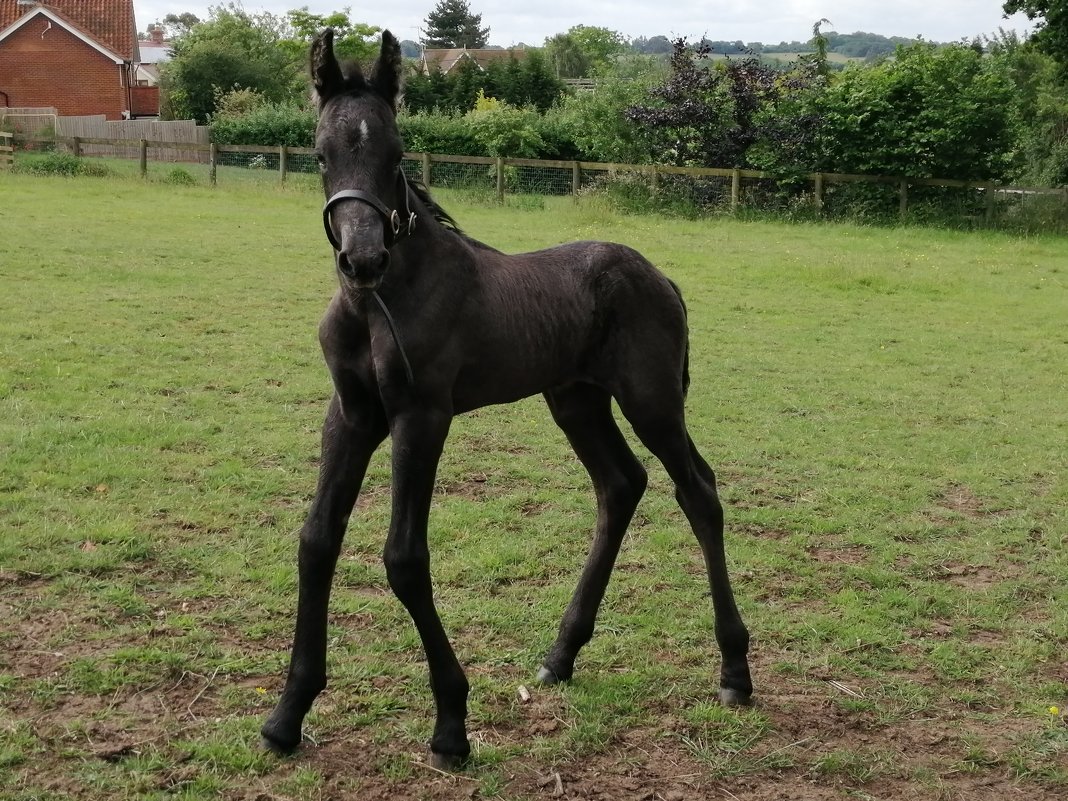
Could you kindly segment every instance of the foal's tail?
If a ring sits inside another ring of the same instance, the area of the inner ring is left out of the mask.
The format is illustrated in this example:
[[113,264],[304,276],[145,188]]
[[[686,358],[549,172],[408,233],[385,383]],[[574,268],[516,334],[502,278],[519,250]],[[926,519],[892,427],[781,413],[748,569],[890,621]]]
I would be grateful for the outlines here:
[[689,357],[690,347],[687,321],[688,317],[687,308],[680,289],[675,282],[668,279],[670,285],[674,291],[679,301],[682,310],[684,322],[686,326],[684,346],[683,373],[683,394],[686,395],[690,384],[689,363]]

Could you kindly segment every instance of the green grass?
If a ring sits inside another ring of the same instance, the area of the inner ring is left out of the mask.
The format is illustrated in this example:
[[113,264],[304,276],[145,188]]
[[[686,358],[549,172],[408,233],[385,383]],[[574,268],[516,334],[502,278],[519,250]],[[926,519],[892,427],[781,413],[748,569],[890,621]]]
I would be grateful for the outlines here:
[[592,200],[495,207],[444,191],[437,196],[471,234],[510,252],[581,238],[618,240],[639,248],[682,286],[690,311],[693,380],[688,409],[692,433],[721,478],[735,591],[751,629],[759,708],[738,712],[714,705],[718,667],[700,558],[662,469],[639,449],[652,480],[621,553],[593,642],[582,652],[574,683],[517,700],[550,642],[581,566],[594,514],[588,480],[538,399],[458,418],[440,469],[430,531],[439,610],[471,678],[472,768],[450,780],[423,766],[432,713],[418,637],[387,587],[379,556],[389,515],[387,449],[375,456],[338,570],[330,632],[330,686],[306,722],[313,744],[288,761],[261,754],[255,733],[282,685],[295,598],[295,537],[314,486],[320,425],[331,387],[316,342],[316,324],[334,287],[316,194],[297,184],[169,185],[162,166],[156,179],[0,177],[0,585],[0,794],[7,798],[318,797],[375,794],[542,798],[559,772],[568,791],[596,786],[639,797],[646,787],[693,793],[717,780],[771,794],[774,782],[859,794],[889,779],[920,797],[1008,780],[1030,798],[1059,797],[1068,787],[1068,728],[1047,707],[1067,707],[1068,590],[1065,366],[1068,362],[1067,240],[925,230],[620,216]]

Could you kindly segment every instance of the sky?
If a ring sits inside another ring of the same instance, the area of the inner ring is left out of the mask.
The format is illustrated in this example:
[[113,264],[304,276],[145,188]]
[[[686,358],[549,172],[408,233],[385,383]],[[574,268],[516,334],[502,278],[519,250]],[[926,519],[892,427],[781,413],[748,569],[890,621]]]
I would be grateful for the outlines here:
[[[603,27],[622,33],[627,39],[659,35],[770,43],[811,39],[813,23],[822,18],[832,22],[822,29],[847,33],[862,31],[888,36],[921,37],[932,41],[949,42],[995,32],[1000,27],[1023,32],[1033,27],[1023,15],[1003,19],[1003,0],[786,0],[782,2],[757,2],[753,0],[672,0],[666,3],[625,0],[529,0],[522,2],[499,0],[468,0],[472,13],[481,14],[483,27],[490,26],[490,45],[543,45],[545,39],[579,25]],[[437,4],[437,0],[391,0],[365,5],[348,0],[245,0],[240,4],[250,13],[268,11],[277,14],[305,6],[313,13],[327,14],[350,7],[350,19],[391,30],[399,39],[418,40],[427,15]],[[224,4],[219,0],[134,0],[138,31],[170,14],[190,11],[205,20],[211,6]]]

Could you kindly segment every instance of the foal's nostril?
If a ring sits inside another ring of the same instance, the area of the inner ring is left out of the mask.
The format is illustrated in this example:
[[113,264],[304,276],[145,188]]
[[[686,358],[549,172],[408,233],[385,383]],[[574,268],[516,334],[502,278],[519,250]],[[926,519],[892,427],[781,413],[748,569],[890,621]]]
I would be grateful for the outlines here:
[[341,273],[350,278],[355,277],[355,270],[345,253],[338,253],[337,262],[337,266]]
[[337,256],[337,263],[339,271],[348,278],[354,280],[369,282],[377,281],[385,272],[389,265],[390,257],[388,250],[382,249],[376,253],[368,254],[359,254],[340,252]]

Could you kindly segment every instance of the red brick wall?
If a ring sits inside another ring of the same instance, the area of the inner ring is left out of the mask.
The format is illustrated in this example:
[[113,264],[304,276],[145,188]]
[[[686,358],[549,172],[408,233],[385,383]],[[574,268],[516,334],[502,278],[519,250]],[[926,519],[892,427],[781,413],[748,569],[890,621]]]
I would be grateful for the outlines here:
[[111,120],[119,120],[128,108],[125,69],[46,17],[38,15],[0,43],[0,91],[7,93],[9,105],[13,107],[41,107],[54,106],[63,116],[102,114]]
[[159,114],[160,110],[160,98],[158,86],[136,86],[132,88],[132,113],[136,116],[155,116]]

